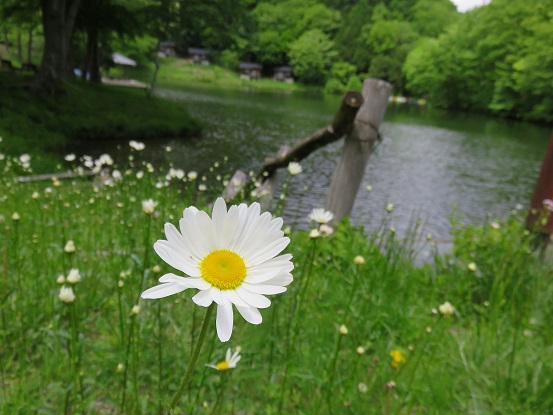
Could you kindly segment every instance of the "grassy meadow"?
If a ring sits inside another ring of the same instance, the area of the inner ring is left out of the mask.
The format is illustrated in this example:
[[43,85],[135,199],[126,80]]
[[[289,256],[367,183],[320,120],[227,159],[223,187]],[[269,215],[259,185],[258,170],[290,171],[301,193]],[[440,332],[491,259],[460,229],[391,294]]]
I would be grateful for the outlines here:
[[[553,414],[553,292],[551,263],[541,263],[532,249],[532,237],[523,228],[524,211],[515,209],[509,218],[484,218],[481,227],[455,223],[453,249],[445,256],[438,256],[432,238],[415,224],[408,235],[399,237],[393,229],[393,212],[382,211],[382,228],[371,233],[342,221],[330,235],[313,238],[308,230],[290,229],[291,244],[284,251],[293,254],[294,278],[286,293],[271,297],[271,307],[262,310],[263,322],[255,327],[236,314],[233,335],[227,344],[217,339],[214,319],[210,320],[205,343],[187,389],[174,410],[177,414]],[[164,239],[163,224],[178,222],[184,208],[193,205],[204,210],[220,194],[231,174],[223,159],[195,175],[150,163],[135,149],[123,165],[115,165],[110,157],[60,160],[59,174],[68,170],[76,173],[75,178],[17,183],[15,177],[28,175],[34,158],[0,156],[0,414],[163,414],[186,369],[206,311],[191,301],[195,288],[160,300],[140,300],[140,294],[166,272],[180,274],[162,261],[151,247],[156,240]],[[238,348],[242,357],[236,367],[223,372],[204,365],[222,361],[228,348]],[[435,257],[431,263],[416,268],[412,259],[422,249]],[[108,167],[110,174],[102,179],[78,176],[86,170]],[[144,214],[142,202],[152,198],[156,203],[154,214]],[[273,211],[279,215],[286,200],[279,199]],[[249,194],[234,202],[252,202]],[[0,154],[9,143],[6,138],[0,144]],[[284,180],[302,180],[302,174]]]

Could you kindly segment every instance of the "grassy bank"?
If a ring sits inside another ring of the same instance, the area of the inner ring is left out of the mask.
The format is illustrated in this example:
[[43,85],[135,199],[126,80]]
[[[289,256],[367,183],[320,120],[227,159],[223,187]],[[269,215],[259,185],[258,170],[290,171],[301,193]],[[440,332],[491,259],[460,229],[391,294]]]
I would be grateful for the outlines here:
[[[320,90],[320,88],[306,86],[299,83],[286,83],[267,78],[252,81],[240,78],[239,74],[216,65],[199,65],[190,63],[186,60],[173,58],[160,59],[160,69],[158,75],[158,81],[160,86],[169,87],[175,85],[190,85],[199,86],[203,85],[216,86],[224,88],[245,89],[253,89],[281,91],[295,91]],[[153,64],[139,66],[139,68],[127,70],[119,69],[111,70],[110,74],[112,74],[117,77],[133,77],[143,82],[150,83],[152,79],[154,68]]]
[[[240,413],[245,414],[545,414],[553,412],[553,315],[551,266],[538,262],[522,224],[523,213],[515,211],[511,217],[473,228],[457,223],[452,253],[420,268],[413,266],[413,241],[425,244],[423,249],[434,253],[433,239],[418,231],[401,240],[390,227],[394,213],[374,212],[385,217],[381,231],[369,234],[344,222],[328,237],[313,239],[304,231],[292,230],[287,251],[293,255],[294,279],[287,292],[272,297],[271,307],[261,310],[263,323],[251,326],[235,313],[234,332],[228,344],[217,340],[214,319],[209,322],[206,341],[188,389],[174,414]],[[143,289],[154,286],[161,275],[176,271],[161,260],[151,248],[156,239],[164,239],[163,223],[177,224],[184,208],[192,204],[202,208],[220,192],[229,175],[223,159],[190,180],[164,166],[150,166],[141,153],[133,151],[128,163],[114,167],[113,182],[99,187],[84,179],[14,184],[12,178],[22,170],[18,163],[0,158],[0,196],[0,357],[0,413],[157,414],[170,399],[186,369],[206,310],[191,301],[195,288],[160,300],[138,300]],[[221,361],[227,348],[240,346],[242,357],[236,368],[222,373],[204,365]],[[72,287],[77,299],[66,305],[58,297],[61,286]],[[153,215],[143,214],[141,201],[152,198],[158,203]],[[72,268],[80,270],[81,282],[74,284],[64,281]],[[82,160],[65,164],[64,170],[82,168]],[[75,253],[63,252],[69,240],[74,241]],[[442,307],[448,300],[455,309]],[[285,180],[302,180],[302,174]],[[353,262],[359,254],[366,260]]]
[[18,155],[24,153],[32,153],[36,155],[61,147],[75,140],[94,140],[125,139],[144,140],[163,137],[186,137],[199,134],[200,124],[189,116],[184,105],[157,98],[153,99],[147,98],[144,90],[105,86],[94,86],[78,80],[66,82],[66,96],[52,97],[36,96],[30,95],[26,88],[32,77],[3,71],[0,77],[0,135],[4,140],[3,149],[9,154]]

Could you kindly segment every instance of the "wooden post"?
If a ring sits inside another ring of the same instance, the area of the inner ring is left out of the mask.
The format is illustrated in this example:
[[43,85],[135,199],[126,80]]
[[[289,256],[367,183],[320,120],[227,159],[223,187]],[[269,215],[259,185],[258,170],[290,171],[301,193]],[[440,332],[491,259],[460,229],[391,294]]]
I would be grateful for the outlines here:
[[334,221],[339,221],[342,217],[350,214],[361,182],[363,177],[368,159],[380,137],[378,130],[383,119],[392,85],[385,81],[371,78],[364,81],[362,94],[364,101],[356,116],[353,129],[346,138],[342,152],[341,158],[335,170],[326,203],[326,209],[334,213]]
[[526,225],[529,230],[539,234],[538,247],[542,260],[550,243],[551,235],[553,232],[553,212],[548,211],[543,202],[544,200],[553,198],[553,132],[548,146],[542,165],[531,202],[531,204],[526,221]]

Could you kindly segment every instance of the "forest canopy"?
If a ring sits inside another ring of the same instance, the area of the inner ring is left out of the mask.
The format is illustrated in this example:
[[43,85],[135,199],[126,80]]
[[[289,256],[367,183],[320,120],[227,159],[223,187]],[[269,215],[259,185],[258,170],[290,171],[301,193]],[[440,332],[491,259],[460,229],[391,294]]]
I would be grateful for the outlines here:
[[[553,0],[492,0],[490,4],[461,14],[449,0],[217,0],[207,2],[199,0],[45,0],[40,3],[29,0],[4,0],[0,5],[1,26],[4,45],[18,45],[17,61],[31,61],[31,52],[23,58],[21,34],[27,36],[29,51],[34,37],[37,43],[44,41],[44,51],[37,83],[56,83],[77,67],[94,82],[99,80],[100,68],[113,51],[122,51],[139,62],[145,63],[153,59],[159,41],[174,41],[178,50],[184,55],[190,46],[209,49],[213,63],[236,70],[240,61],[259,62],[267,75],[276,66],[293,65],[295,78],[303,83],[323,86],[327,92],[337,93],[359,86],[365,77],[383,78],[393,84],[395,94],[426,97],[437,107],[492,113],[508,117],[538,121],[553,121],[553,56],[550,51],[553,34]],[[60,59],[48,62],[53,50],[59,53]]]

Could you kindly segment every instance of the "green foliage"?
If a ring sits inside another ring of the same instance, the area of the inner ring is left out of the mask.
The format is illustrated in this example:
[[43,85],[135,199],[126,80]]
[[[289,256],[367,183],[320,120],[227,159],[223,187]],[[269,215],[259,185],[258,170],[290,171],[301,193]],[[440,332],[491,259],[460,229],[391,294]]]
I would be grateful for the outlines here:
[[409,88],[416,94],[428,94],[436,105],[448,108],[458,108],[486,112],[529,120],[553,121],[553,89],[549,87],[553,81],[553,73],[545,69],[552,63],[547,44],[553,25],[553,1],[496,0],[489,5],[464,14],[453,28],[438,38],[437,42],[420,42],[409,55],[404,66]]
[[418,0],[413,6],[411,10],[412,16],[412,25],[413,29],[423,36],[432,37],[436,37],[445,32],[447,28],[453,24],[459,19],[460,15],[457,11],[455,5],[449,0]]
[[362,85],[360,78],[356,74],[356,67],[346,62],[338,62],[333,64],[330,72],[330,76],[325,85],[324,92],[328,94],[341,94],[348,90],[361,91]]
[[317,29],[305,33],[290,46],[290,62],[294,67],[294,72],[302,82],[309,84],[319,84],[324,83],[329,69],[336,54],[334,50],[334,43],[324,33]]
[[253,37],[252,50],[260,62],[275,65],[287,63],[290,59],[289,52],[292,44],[305,33],[312,30],[318,30],[328,35],[334,34],[340,23],[340,13],[314,1],[287,0],[282,2],[260,2],[252,12],[252,16],[257,26],[257,31]]
[[235,71],[239,69],[239,56],[237,52],[232,50],[225,50],[219,55],[218,63],[224,68]]
[[345,87],[339,80],[334,78],[329,78],[325,84],[324,91],[327,94],[334,94],[336,95],[344,93],[345,89]]

